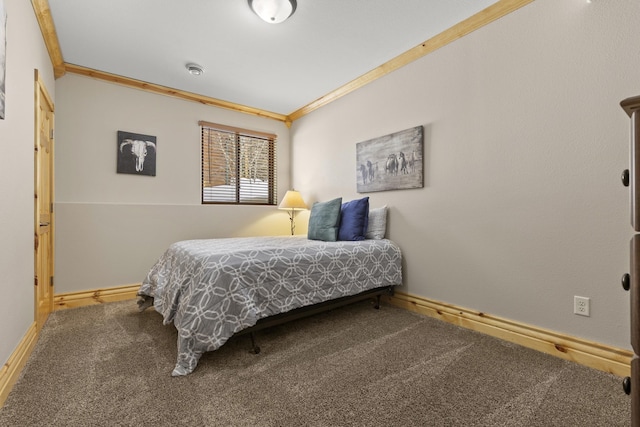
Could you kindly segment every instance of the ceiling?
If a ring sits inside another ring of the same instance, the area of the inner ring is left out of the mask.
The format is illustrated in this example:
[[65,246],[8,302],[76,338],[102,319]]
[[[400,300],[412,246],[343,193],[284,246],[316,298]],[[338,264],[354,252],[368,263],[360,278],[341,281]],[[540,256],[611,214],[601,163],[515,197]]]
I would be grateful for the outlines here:
[[[63,62],[100,71],[286,116],[349,83],[492,5],[499,0],[298,0],[297,11],[282,24],[268,24],[253,13],[245,0],[48,0]],[[205,69],[204,74],[195,77],[185,70],[188,63],[197,63]]]

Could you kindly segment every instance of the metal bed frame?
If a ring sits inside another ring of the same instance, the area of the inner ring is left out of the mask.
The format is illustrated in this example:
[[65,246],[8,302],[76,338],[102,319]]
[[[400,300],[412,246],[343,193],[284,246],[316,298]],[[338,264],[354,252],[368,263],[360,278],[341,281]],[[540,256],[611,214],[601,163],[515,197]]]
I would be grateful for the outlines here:
[[251,348],[250,352],[254,354],[259,354],[262,349],[256,344],[255,333],[262,330],[289,322],[324,312],[367,299],[374,299],[374,308],[379,310],[381,295],[393,296],[394,292],[394,286],[386,286],[379,288],[371,289],[355,295],[343,297],[308,306],[304,306],[287,312],[278,314],[258,320],[256,324],[235,334],[237,336],[249,334],[251,341]]

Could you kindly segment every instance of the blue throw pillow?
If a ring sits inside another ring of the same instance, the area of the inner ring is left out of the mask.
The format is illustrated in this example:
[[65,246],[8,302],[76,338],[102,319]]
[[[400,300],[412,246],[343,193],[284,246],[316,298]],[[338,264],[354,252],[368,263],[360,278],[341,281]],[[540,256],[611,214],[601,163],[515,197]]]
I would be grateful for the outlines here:
[[350,201],[342,204],[341,211],[341,220],[338,235],[338,240],[353,241],[364,240],[367,230],[368,224],[369,202],[369,197],[363,197],[365,198]]
[[340,218],[342,198],[338,198],[325,202],[314,202],[310,213],[308,229],[308,239],[327,241],[336,241],[338,236],[338,230],[340,223]]

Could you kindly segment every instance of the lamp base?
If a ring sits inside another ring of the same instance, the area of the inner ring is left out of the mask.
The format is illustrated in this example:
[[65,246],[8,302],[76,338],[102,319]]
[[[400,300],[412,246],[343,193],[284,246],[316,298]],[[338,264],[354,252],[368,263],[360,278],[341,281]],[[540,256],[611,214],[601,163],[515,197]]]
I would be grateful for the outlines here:
[[291,235],[293,236],[294,234],[295,229],[294,216],[294,210],[291,210],[289,214],[290,218]]

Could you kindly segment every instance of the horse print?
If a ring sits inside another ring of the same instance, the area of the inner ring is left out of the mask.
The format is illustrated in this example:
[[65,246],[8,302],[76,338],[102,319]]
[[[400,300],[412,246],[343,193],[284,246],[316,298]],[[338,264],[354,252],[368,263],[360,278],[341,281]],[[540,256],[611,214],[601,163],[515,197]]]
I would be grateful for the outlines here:
[[356,182],[358,193],[362,193],[402,189],[423,188],[423,126],[412,128],[384,136],[361,142],[356,144],[356,167],[358,172]]

